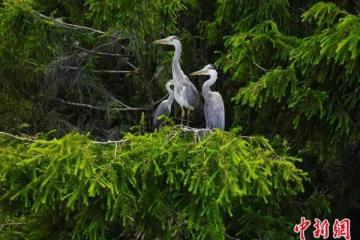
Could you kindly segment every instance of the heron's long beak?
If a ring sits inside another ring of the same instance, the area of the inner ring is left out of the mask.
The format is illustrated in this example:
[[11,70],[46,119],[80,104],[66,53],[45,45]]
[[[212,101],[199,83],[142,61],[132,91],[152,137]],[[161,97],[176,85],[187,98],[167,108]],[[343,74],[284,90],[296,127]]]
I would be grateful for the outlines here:
[[198,70],[200,71],[196,71],[190,74],[192,76],[206,75],[206,73],[202,70]]
[[159,39],[161,40],[157,40],[152,43],[157,44],[167,45],[168,44],[166,40],[164,39]]

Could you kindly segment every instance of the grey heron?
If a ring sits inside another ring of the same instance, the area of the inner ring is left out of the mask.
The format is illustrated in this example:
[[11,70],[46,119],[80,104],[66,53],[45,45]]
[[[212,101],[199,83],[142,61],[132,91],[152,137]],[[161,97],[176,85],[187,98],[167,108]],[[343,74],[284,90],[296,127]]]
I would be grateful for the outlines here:
[[175,47],[175,51],[172,62],[172,74],[174,81],[174,95],[176,102],[180,105],[182,113],[181,118],[181,125],[183,122],[185,112],[184,108],[187,109],[187,124],[189,124],[189,119],[190,111],[194,109],[198,103],[199,96],[196,88],[186,75],[183,72],[180,66],[180,59],[182,48],[181,42],[178,37],[174,36],[169,36],[169,37],[162,39],[154,41],[155,44],[171,45]]
[[171,112],[171,108],[173,103],[174,97],[174,93],[170,86],[173,86],[175,81],[171,80],[166,83],[166,88],[168,92],[168,98],[164,100],[159,104],[154,113],[153,124],[155,128],[160,127],[163,122],[161,119],[157,119],[162,115],[169,117],[167,116],[169,116]]
[[212,129],[213,128],[218,128],[224,130],[225,126],[225,116],[224,103],[222,97],[220,93],[211,91],[210,87],[216,82],[217,78],[217,72],[215,68],[210,64],[198,71],[194,72],[190,74],[191,76],[200,75],[206,75],[211,77],[206,81],[205,81],[202,87],[202,93],[205,101],[204,108],[204,112],[206,123],[206,128]]

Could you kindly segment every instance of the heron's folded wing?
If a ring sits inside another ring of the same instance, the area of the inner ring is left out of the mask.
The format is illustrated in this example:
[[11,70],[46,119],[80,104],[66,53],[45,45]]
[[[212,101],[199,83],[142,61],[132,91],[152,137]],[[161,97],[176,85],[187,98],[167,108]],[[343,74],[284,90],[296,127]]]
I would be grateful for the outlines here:
[[190,81],[185,83],[185,88],[186,86],[185,93],[186,99],[189,105],[192,105],[190,106],[194,107],[198,104],[199,98],[199,96],[197,90],[193,84]]
[[166,100],[164,100],[164,101],[160,103],[155,111],[153,116],[154,118],[153,117],[153,122],[155,126],[159,124],[158,116],[159,118],[162,115],[169,116],[170,114],[170,112],[168,108]]
[[219,93],[215,92],[214,92],[209,95],[209,97],[206,101],[205,118],[206,116],[207,127],[212,128],[217,128],[224,129],[225,125],[225,116],[224,105],[222,97]]

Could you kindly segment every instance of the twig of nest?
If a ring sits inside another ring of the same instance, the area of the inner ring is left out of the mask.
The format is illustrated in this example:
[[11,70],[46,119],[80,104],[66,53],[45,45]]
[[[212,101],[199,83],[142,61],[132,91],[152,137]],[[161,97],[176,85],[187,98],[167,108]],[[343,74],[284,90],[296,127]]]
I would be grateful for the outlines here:
[[214,131],[213,129],[201,128],[196,128],[185,126],[181,126],[181,130],[184,132],[189,132],[193,133],[194,137],[194,139],[195,143],[201,141],[202,138],[206,136],[206,134],[210,133]]

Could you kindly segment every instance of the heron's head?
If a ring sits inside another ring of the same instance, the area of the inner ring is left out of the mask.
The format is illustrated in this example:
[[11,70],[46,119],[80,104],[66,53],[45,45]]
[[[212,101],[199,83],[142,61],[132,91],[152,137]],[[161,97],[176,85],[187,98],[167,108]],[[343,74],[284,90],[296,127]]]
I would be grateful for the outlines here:
[[169,45],[173,45],[173,46],[179,43],[180,43],[180,39],[176,36],[170,36],[168,37],[163,39],[157,40],[152,43],[156,44]]
[[172,85],[173,87],[175,83],[174,80],[170,79],[172,80],[169,80],[166,84],[166,88],[169,93],[171,92],[172,94],[173,90],[171,88]]
[[216,70],[213,65],[209,64],[205,66],[205,67],[198,71],[196,71],[190,74],[192,76],[207,75],[211,75],[212,72],[216,72]]

